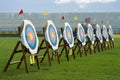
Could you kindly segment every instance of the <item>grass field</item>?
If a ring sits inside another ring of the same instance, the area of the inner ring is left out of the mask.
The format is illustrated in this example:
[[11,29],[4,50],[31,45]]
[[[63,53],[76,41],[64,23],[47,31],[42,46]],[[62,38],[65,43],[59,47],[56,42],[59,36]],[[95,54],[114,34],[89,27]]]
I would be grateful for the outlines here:
[[[26,74],[23,62],[22,64],[20,68],[21,69],[16,69],[16,64],[10,66],[6,72],[3,72],[3,70],[8,60],[15,45],[18,39],[19,38],[0,38],[0,80],[120,80],[120,44],[120,38],[115,39],[115,48],[105,51],[90,55],[88,54],[87,56],[79,57],[79,55],[76,55],[76,59],[74,60],[71,56],[69,63],[66,59],[65,56],[62,56],[61,60],[61,64],[59,64],[57,63],[57,59],[55,59],[52,61],[52,65],[51,68],[48,64],[47,56],[44,62],[40,65],[40,70],[37,69],[36,64],[35,64],[32,66],[29,65],[29,58],[26,60],[28,60],[29,72],[30,73]],[[15,59],[17,59],[21,56],[16,54]],[[38,53],[41,54],[42,52]],[[30,55],[26,56],[29,57],[29,56]]]

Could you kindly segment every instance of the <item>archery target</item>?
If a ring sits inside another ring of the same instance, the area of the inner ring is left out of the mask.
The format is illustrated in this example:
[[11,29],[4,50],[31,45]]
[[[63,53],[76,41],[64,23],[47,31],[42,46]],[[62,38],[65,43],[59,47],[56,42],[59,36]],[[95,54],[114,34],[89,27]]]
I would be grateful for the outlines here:
[[21,41],[24,46],[29,50],[31,54],[36,54],[38,49],[38,39],[34,25],[28,20],[23,20],[23,25],[21,35]]
[[114,39],[113,30],[111,25],[109,25],[109,29],[108,33],[112,39],[113,41]]
[[58,42],[59,42],[57,30],[55,26],[51,20],[48,20],[47,22],[47,26],[45,34],[46,34],[45,38],[46,36],[46,39],[52,47],[53,51],[54,50],[58,49]]
[[79,23],[78,22],[77,33],[77,37],[80,41],[81,42],[82,42],[83,47],[86,43],[86,37],[85,32],[81,24]]
[[93,45],[95,40],[95,35],[94,35],[92,26],[89,24],[87,26],[87,34],[89,38],[92,43]]
[[96,35],[100,42],[102,43],[103,40],[102,39],[101,29],[99,25],[97,23],[96,26]]
[[108,39],[109,37],[108,36],[107,29],[105,25],[103,25],[103,33],[102,31],[103,36],[106,40],[106,41],[110,40]]
[[74,39],[72,30],[69,24],[69,23],[66,22],[65,25],[63,33],[64,38],[67,42],[68,43],[70,48],[72,48],[74,44]]

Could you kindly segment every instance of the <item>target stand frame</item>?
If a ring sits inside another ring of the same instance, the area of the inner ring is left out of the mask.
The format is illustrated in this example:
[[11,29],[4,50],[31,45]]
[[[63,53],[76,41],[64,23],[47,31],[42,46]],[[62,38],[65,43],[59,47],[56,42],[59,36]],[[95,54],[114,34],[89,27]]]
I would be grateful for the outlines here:
[[109,37],[109,44],[111,49],[114,48],[114,42],[109,34],[108,33]]
[[[108,49],[109,49],[109,41],[106,40],[105,37],[103,36],[103,45],[102,46],[104,51],[105,50],[105,51]],[[101,31],[103,35],[105,34],[103,34],[103,28],[101,29]],[[107,34],[109,34],[107,33]],[[109,37],[109,35],[108,36]],[[108,39],[109,40],[109,38]],[[104,25],[103,25],[104,26]],[[107,32],[107,31],[106,31]]]
[[[29,53],[30,53],[28,49],[23,45],[21,41],[17,41],[15,48],[14,48],[10,57],[4,69],[4,72],[6,72],[9,66],[13,64],[17,64],[18,63],[17,67],[15,68],[19,69],[24,59],[25,70],[26,68],[26,73],[28,73],[29,72],[26,58],[26,54]],[[18,61],[12,61],[12,59],[13,59],[15,54],[19,54],[17,53],[22,53],[22,56],[20,60]],[[35,55],[35,59],[37,63],[37,68],[40,69],[40,67],[38,57],[39,56]],[[20,38],[21,28],[22,27],[18,27],[18,34]],[[18,48],[21,47],[21,48],[19,51]]]
[[[96,34],[95,37],[95,41],[94,45],[95,43],[94,50],[95,54],[97,50],[99,52],[102,51],[103,51],[103,46],[102,48],[103,44],[103,42],[102,44],[97,36],[97,24],[93,24],[95,28],[94,30],[94,34]],[[98,26],[100,29],[99,25]],[[101,32],[101,28],[100,31]],[[101,35],[102,35],[103,34],[101,34]],[[103,41],[103,40],[102,39],[102,41]]]
[[[51,61],[52,61],[54,56],[56,57],[57,55],[58,64],[60,64],[60,60],[58,52],[58,50],[56,50],[54,51],[56,55],[54,55],[52,52],[52,57],[50,57],[50,54],[49,49],[53,50],[52,49],[52,48],[47,40],[46,41],[45,35],[44,36],[44,38],[40,44],[38,50],[38,54],[41,50],[45,49],[45,51],[42,57],[39,57],[40,60],[41,58],[40,63],[42,63],[43,62],[46,56],[47,55],[48,55],[48,59],[49,65],[50,67],[52,65]],[[44,33],[45,34],[45,30],[46,30],[44,26],[43,29],[43,35]],[[44,43],[45,45],[43,48]]]
[[[86,45],[82,46],[82,42],[76,37],[75,39],[76,43],[75,42],[74,54],[77,48],[78,48],[77,54],[81,55],[80,56],[81,58],[83,53],[84,53],[86,57],[87,56],[86,47]],[[75,28],[75,32],[77,35],[77,30],[79,29]],[[83,48],[84,52],[82,50]]]
[[102,51],[103,51],[103,46],[102,48],[103,45],[100,41],[96,35],[95,37],[95,41],[94,45],[95,43],[94,50],[95,54],[97,50],[99,52]]
[[[103,49],[103,50],[107,51],[105,50],[109,49],[109,42],[107,41],[106,40],[103,36],[103,47],[102,45]],[[106,45],[107,45],[107,46],[106,47]]]
[[[60,57],[61,57],[65,49],[65,53],[66,55],[67,61],[69,61],[69,53],[68,55],[69,52],[67,48],[70,48],[69,45],[66,40],[62,37],[59,42],[59,47],[62,47],[62,50],[60,52]],[[74,49],[72,47],[72,55],[75,60],[75,58]],[[63,36],[63,28],[61,28],[61,33]],[[63,44],[62,45],[62,43],[63,43]]]
[[[91,45],[92,47],[92,43],[89,37],[88,38],[88,34],[86,37],[86,52],[90,51],[89,52],[91,56],[92,52],[93,51],[94,51],[95,54],[95,50],[93,50],[92,51]],[[87,33],[88,27],[88,23],[87,23],[84,29],[85,30],[85,34],[87,34]],[[93,45],[93,49],[94,49],[94,43]]]
[[[109,39],[109,45],[111,49],[114,48],[114,39],[112,39],[111,35],[110,37],[110,32],[108,32],[112,30],[109,29],[112,28],[110,24],[108,30],[107,28]],[[114,31],[112,31],[112,32],[113,32]]]
[[[90,56],[92,54],[92,50],[91,47],[92,43],[89,38],[90,37],[86,37],[87,41],[86,42],[86,51],[88,52],[89,50]],[[93,47],[94,49],[94,44]]]

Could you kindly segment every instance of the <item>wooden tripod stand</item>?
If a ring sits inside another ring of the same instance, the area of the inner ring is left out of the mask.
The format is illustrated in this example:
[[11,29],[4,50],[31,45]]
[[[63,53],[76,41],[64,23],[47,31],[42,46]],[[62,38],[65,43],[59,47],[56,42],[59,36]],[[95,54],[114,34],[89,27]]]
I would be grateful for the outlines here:
[[[4,72],[6,72],[9,66],[9,65],[13,64],[17,64],[18,63],[17,67],[15,68],[19,69],[21,65],[21,64],[23,61],[24,59],[25,70],[26,68],[26,73],[30,72],[28,70],[28,69],[26,57],[26,53],[30,53],[27,48],[23,45],[21,41],[18,41],[13,51],[12,52],[12,53],[4,69]],[[20,60],[18,61],[13,61],[12,63],[12,60],[15,54],[17,54],[20,53],[21,54],[22,52],[22,56]],[[37,68],[39,69],[40,68],[37,54],[36,53],[35,58],[37,62]],[[18,33],[20,37],[21,28],[19,27],[18,27]],[[18,50],[19,46],[21,47],[21,50]]]
[[[60,40],[59,45],[59,47],[63,47],[60,53],[60,58],[62,54],[64,50],[65,50],[67,61],[69,61],[69,54],[68,56],[69,51],[67,50],[67,46],[69,49],[69,45],[66,40],[62,37]],[[75,58],[74,49],[72,47],[72,55],[75,60]],[[63,36],[63,28],[61,28],[61,32]],[[63,40],[63,44],[62,46],[62,42]]]
[[[39,47],[38,52],[38,54],[40,50],[45,49],[45,51],[41,59],[40,63],[42,63],[44,60],[46,55],[48,55],[49,66],[51,66],[51,61],[53,58],[54,54],[52,54],[52,58],[51,59],[49,49],[53,49],[52,48],[49,43],[46,39],[44,35],[44,38],[40,44]],[[58,55],[58,50],[56,50],[54,51],[57,57],[58,62],[60,65],[59,53]],[[45,35],[45,28],[43,26],[43,32]],[[45,42],[45,47],[43,47],[43,46]]]
[[[78,49],[77,54],[81,55],[79,56],[82,57],[82,53],[86,54],[84,55],[87,56],[86,47],[87,46],[83,46],[81,41],[77,38],[75,38],[75,41],[78,41],[75,43],[75,47],[74,50],[75,52],[78,46]],[[75,33],[77,33],[77,28],[75,28]],[[84,49],[84,53],[83,51]]]

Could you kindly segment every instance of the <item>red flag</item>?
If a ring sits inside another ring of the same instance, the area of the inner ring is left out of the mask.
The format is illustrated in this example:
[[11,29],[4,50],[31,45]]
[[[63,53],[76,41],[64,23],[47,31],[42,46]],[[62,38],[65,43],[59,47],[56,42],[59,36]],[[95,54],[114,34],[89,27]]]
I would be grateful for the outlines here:
[[85,18],[84,22],[85,21],[87,23],[91,22],[90,21],[90,18]]
[[21,9],[19,13],[19,15],[20,15],[24,13],[22,9]]
[[65,18],[66,17],[62,16],[61,19],[64,20]]

